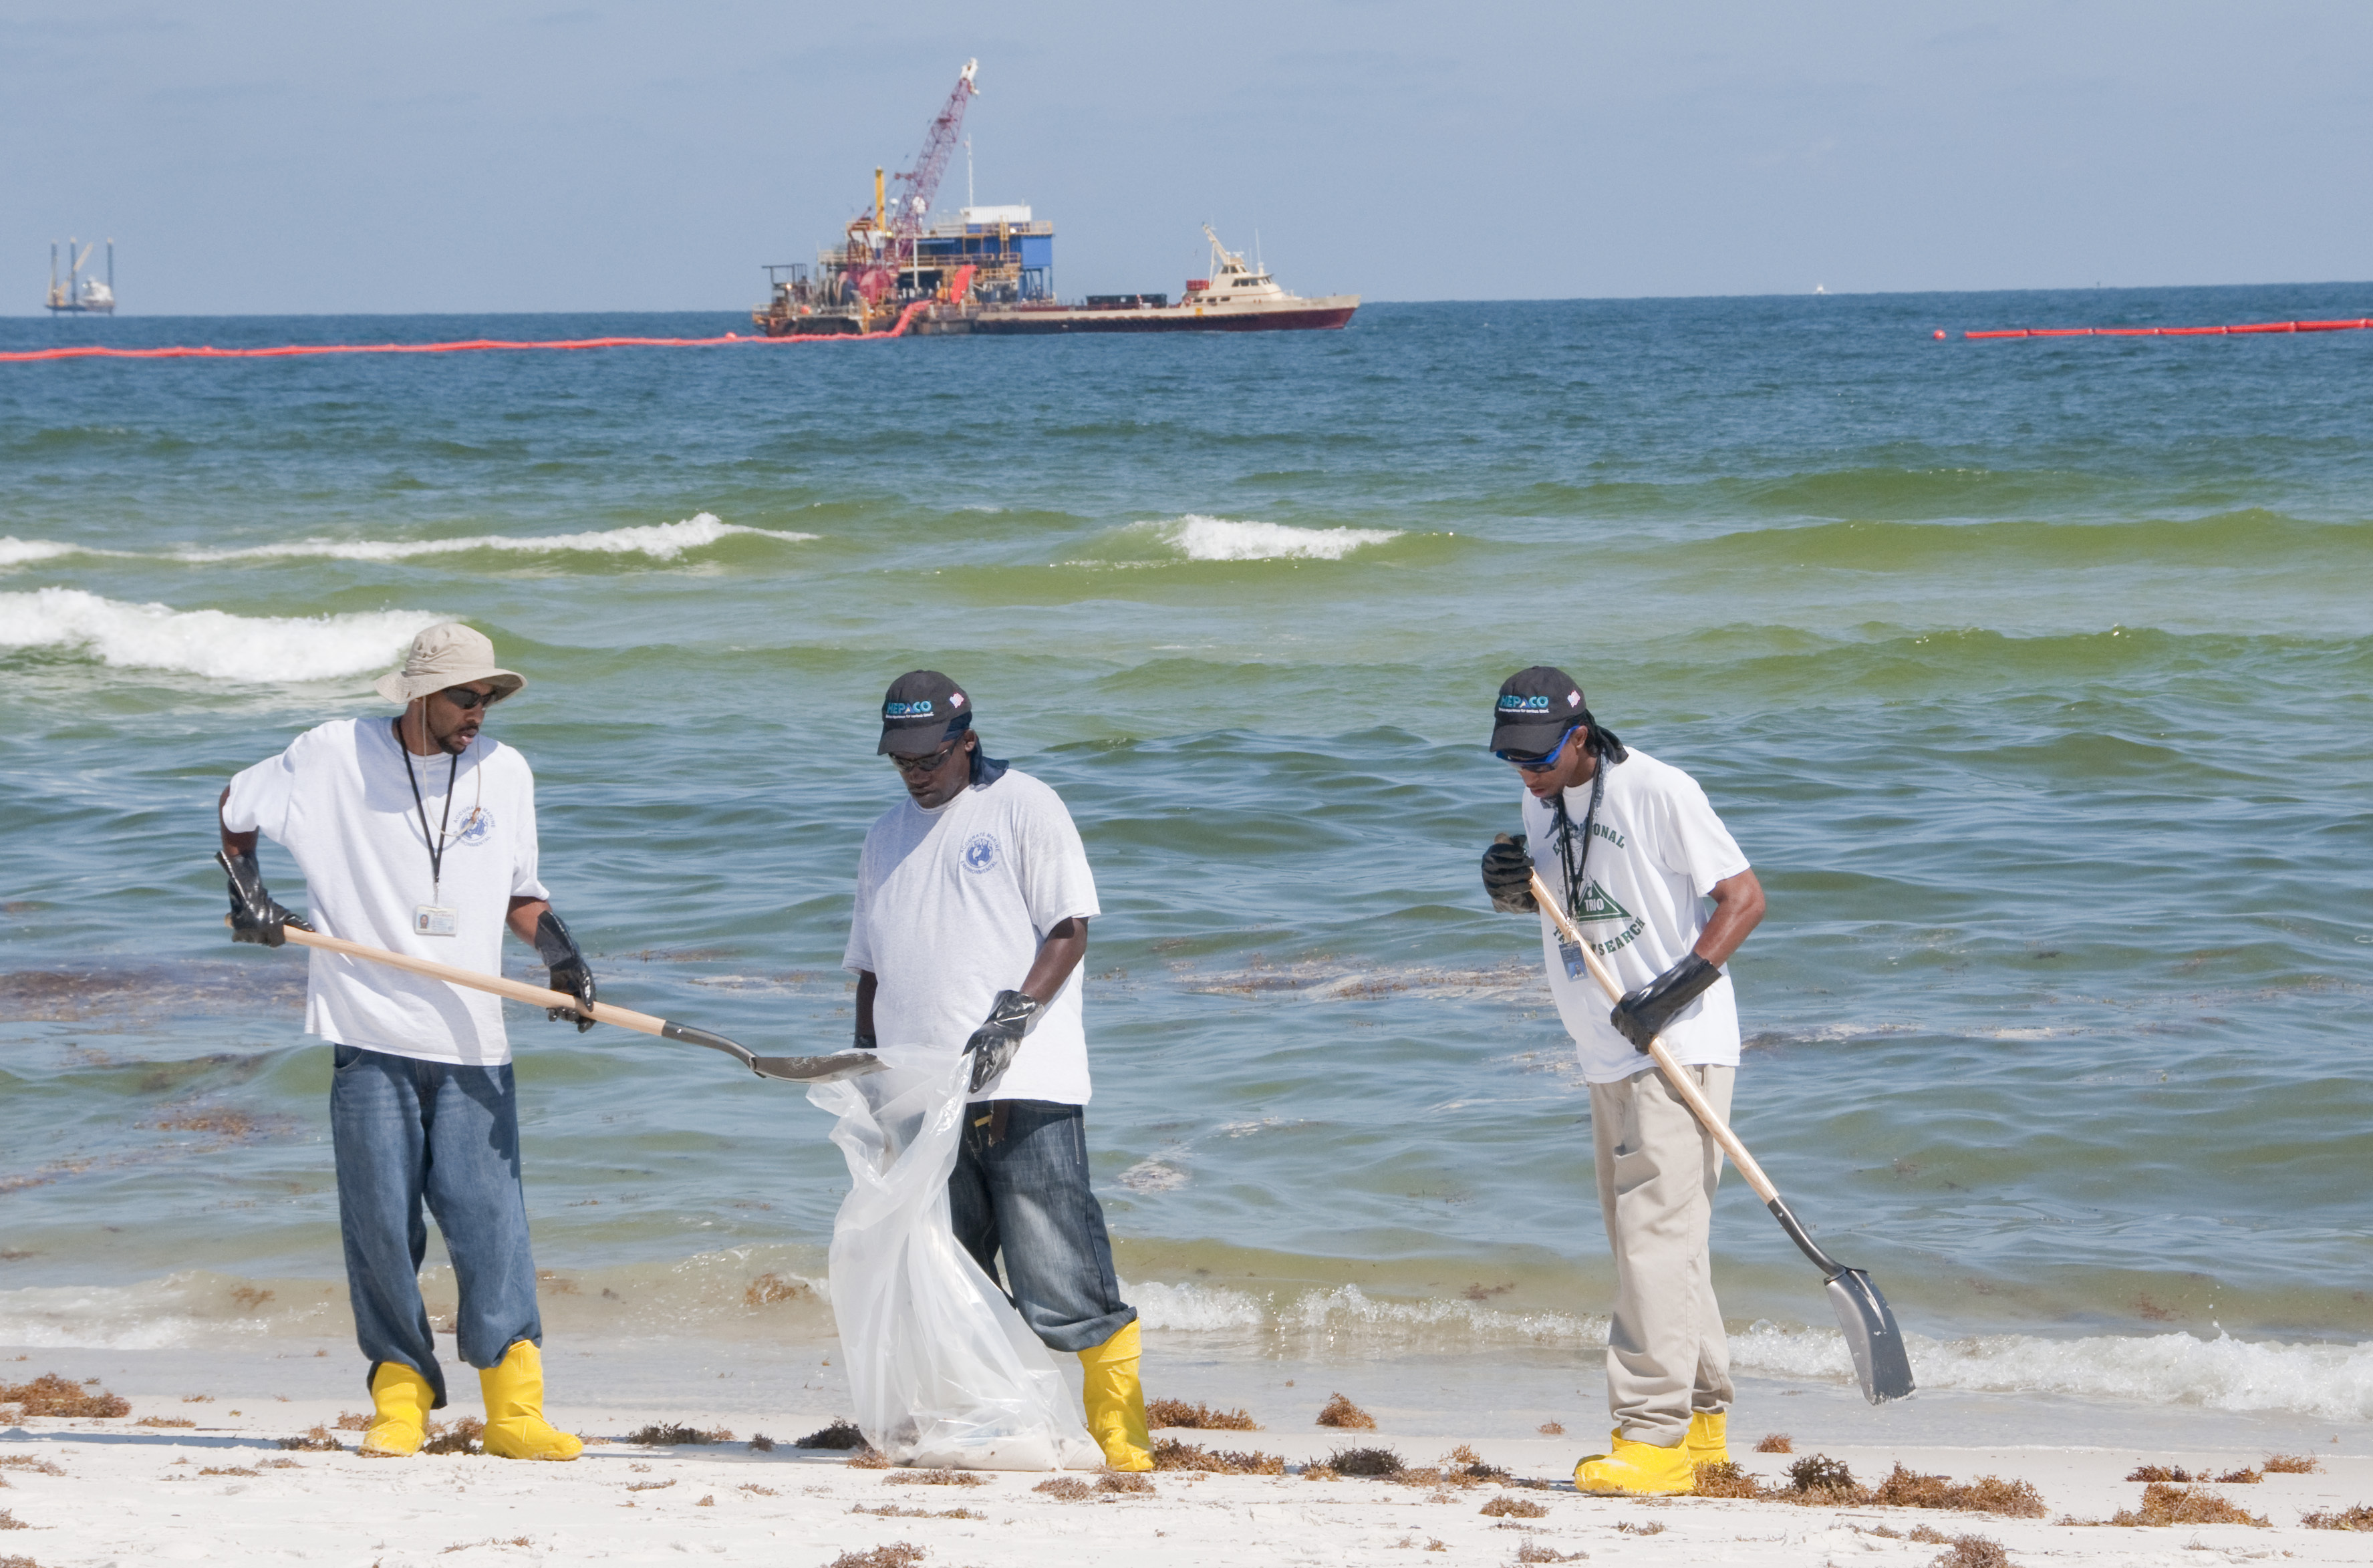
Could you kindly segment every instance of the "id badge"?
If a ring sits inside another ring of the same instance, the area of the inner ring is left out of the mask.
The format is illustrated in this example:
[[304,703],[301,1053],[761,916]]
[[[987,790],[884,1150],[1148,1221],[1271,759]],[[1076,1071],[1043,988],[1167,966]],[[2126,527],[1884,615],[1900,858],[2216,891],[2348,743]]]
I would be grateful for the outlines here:
[[1582,948],[1571,940],[1561,935],[1558,944],[1559,952],[1570,980],[1579,980],[1587,972]]
[[414,921],[415,935],[429,936],[452,937],[458,934],[458,913],[453,908],[424,903],[415,907]]

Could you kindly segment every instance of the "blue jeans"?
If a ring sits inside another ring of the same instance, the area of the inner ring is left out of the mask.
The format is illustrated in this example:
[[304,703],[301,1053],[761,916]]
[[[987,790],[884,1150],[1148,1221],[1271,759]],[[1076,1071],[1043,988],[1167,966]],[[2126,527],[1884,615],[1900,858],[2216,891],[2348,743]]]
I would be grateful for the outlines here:
[[434,1409],[446,1404],[446,1389],[417,1277],[427,1242],[423,1206],[435,1216],[454,1266],[458,1288],[457,1344],[462,1359],[481,1370],[498,1365],[512,1344],[523,1340],[541,1345],[541,1325],[521,1181],[513,1071],[421,1061],[341,1044],[334,1046],[331,1114],[344,1248],[358,1342],[374,1376],[380,1363],[399,1362],[418,1371],[435,1391]]
[[1001,1250],[1008,1291],[1027,1325],[1052,1350],[1074,1353],[1100,1345],[1137,1318],[1136,1309],[1121,1300],[1104,1214],[1089,1186],[1082,1107],[1020,1099],[968,1104],[964,1135],[949,1187],[953,1233],[992,1281],[998,1280],[998,1256]]

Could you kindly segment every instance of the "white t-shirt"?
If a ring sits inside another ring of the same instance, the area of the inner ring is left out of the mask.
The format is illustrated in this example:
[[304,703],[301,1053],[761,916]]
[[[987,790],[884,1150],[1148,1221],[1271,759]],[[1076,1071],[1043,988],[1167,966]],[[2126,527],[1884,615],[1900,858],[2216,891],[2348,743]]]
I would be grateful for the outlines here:
[[[509,898],[546,898],[537,876],[538,849],[532,772],[519,752],[481,734],[457,760],[442,755],[409,758],[428,823],[427,837],[389,718],[329,722],[299,736],[284,753],[236,774],[221,815],[232,832],[257,830],[292,852],[305,878],[311,923],[323,934],[498,976]],[[368,961],[311,950],[306,1028],[329,1040],[415,1059],[494,1067],[511,1060],[498,997]],[[415,909],[427,903],[453,909],[459,926],[450,937],[415,933]],[[445,818],[449,770],[455,782],[439,879],[432,880],[429,850]]]
[[[1683,772],[1630,747],[1626,762],[1600,767],[1607,781],[1584,862],[1579,836],[1590,807],[1592,785],[1587,783],[1565,791],[1565,808],[1578,839],[1573,849],[1584,894],[1576,926],[1627,993],[1654,980],[1691,949],[1708,920],[1707,897],[1715,884],[1749,868],[1748,862],[1694,780]],[[1570,980],[1559,952],[1558,931],[1546,912],[1540,916],[1550,988],[1588,1082],[1611,1084],[1654,1065],[1607,1019],[1612,1005],[1586,971]],[[1739,1062],[1740,1037],[1733,984],[1726,972],[1668,1024],[1662,1037],[1680,1064],[1735,1065]],[[1551,807],[1525,791],[1521,801],[1528,850],[1545,883],[1562,899],[1568,892]]]
[[[1021,988],[1047,931],[1065,919],[1101,913],[1084,847],[1060,796],[1041,780],[1011,769],[989,784],[969,787],[935,810],[905,799],[872,824],[863,847],[845,968],[878,977],[872,1016],[879,1045],[957,1053],[987,1016],[999,991]],[[1091,1097],[1080,974],[1076,970],[1041,1014],[1007,1071],[983,1098],[1085,1105]]]

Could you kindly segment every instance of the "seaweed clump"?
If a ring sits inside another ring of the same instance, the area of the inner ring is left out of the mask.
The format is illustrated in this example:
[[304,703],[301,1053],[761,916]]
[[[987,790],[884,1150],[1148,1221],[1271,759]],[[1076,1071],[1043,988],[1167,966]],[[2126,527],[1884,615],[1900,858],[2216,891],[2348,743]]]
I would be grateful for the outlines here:
[[829,1563],[826,1568],[915,1568],[926,1555],[922,1548],[907,1542],[898,1542],[874,1548],[866,1551],[846,1551]]
[[1479,1510],[1483,1516],[1498,1517],[1537,1518],[1546,1516],[1549,1511],[1545,1505],[1531,1500],[1502,1493],[1490,1499]]
[[859,1428],[848,1419],[836,1418],[825,1426],[799,1439],[794,1446],[803,1449],[847,1450],[861,1448],[867,1445],[867,1440]]
[[735,1434],[723,1428],[704,1431],[688,1425],[652,1423],[627,1434],[625,1442],[644,1446],[698,1446],[721,1444],[732,1441]]
[[[2011,1563],[2002,1542],[1975,1534],[1964,1534],[1946,1539],[1931,1530],[1928,1535],[1949,1548],[1932,1560],[1931,1568],[2011,1568]],[[1914,1531],[1912,1539],[1922,1539],[1921,1532]]]
[[2182,1488],[2164,1481],[2146,1484],[2139,1508],[2120,1511],[2110,1519],[2111,1526],[2161,1527],[2178,1525],[2238,1524],[2270,1528],[2269,1519],[2250,1514],[2218,1494],[2197,1486]]
[[1259,1424],[1243,1409],[1223,1411],[1198,1401],[1191,1404],[1183,1400],[1162,1399],[1149,1402],[1147,1412],[1151,1427],[1213,1431],[1260,1431]]
[[1401,1479],[1409,1469],[1404,1460],[1391,1449],[1373,1446],[1340,1449],[1322,1462],[1338,1476],[1391,1480]]
[[1374,1430],[1378,1424],[1374,1417],[1352,1402],[1342,1393],[1337,1391],[1315,1419],[1317,1425],[1346,1430]]
[[1286,1469],[1283,1458],[1264,1453],[1210,1450],[1175,1439],[1156,1440],[1152,1451],[1153,1469],[1227,1474],[1284,1475]]
[[1789,1434],[1774,1433],[1765,1435],[1755,1446],[1754,1452],[1767,1454],[1793,1454],[1793,1439]]
[[1878,1505],[1984,1513],[2014,1517],[2039,1518],[2048,1512],[2039,1491],[2028,1481],[1983,1475],[1967,1483],[1955,1483],[1947,1476],[1917,1474],[1898,1464],[1872,1493],[1869,1500]]
[[2315,1473],[2320,1470],[2320,1461],[2311,1456],[2283,1454],[2268,1456],[2262,1468],[2268,1473],[2299,1474]]
[[473,1454],[481,1452],[480,1441],[483,1437],[484,1422],[478,1417],[459,1417],[449,1428],[432,1420],[427,1430],[427,1438],[418,1452],[430,1455]]
[[326,1452],[342,1452],[345,1448],[323,1424],[316,1424],[302,1435],[280,1439],[277,1446],[284,1450]]
[[20,1418],[50,1417],[53,1418],[110,1419],[130,1414],[131,1402],[102,1388],[93,1388],[55,1373],[42,1375],[27,1383],[13,1385],[0,1383],[0,1404],[19,1406]]
[[1788,1468],[1792,1492],[1797,1494],[1792,1501],[1828,1504],[1861,1504],[1870,1501],[1870,1493],[1856,1481],[1846,1463],[1818,1454],[1801,1458]]
[[2300,1524],[2305,1527],[2326,1530],[2373,1532],[2373,1504],[2361,1504],[2344,1510],[2311,1512],[2301,1516]]

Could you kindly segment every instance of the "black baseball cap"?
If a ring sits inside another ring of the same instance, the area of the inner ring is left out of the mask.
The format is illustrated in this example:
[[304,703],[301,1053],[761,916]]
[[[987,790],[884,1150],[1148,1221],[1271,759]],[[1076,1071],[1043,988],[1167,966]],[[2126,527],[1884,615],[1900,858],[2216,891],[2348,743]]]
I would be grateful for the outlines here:
[[896,756],[924,756],[938,750],[953,737],[969,726],[973,714],[967,696],[953,679],[938,671],[916,670],[901,676],[890,685],[883,703],[883,731],[876,753]]
[[1556,748],[1569,729],[1590,721],[1583,691],[1574,679],[1554,667],[1536,666],[1510,677],[1500,689],[1493,710],[1494,726],[1488,749],[1525,756],[1543,756]]

